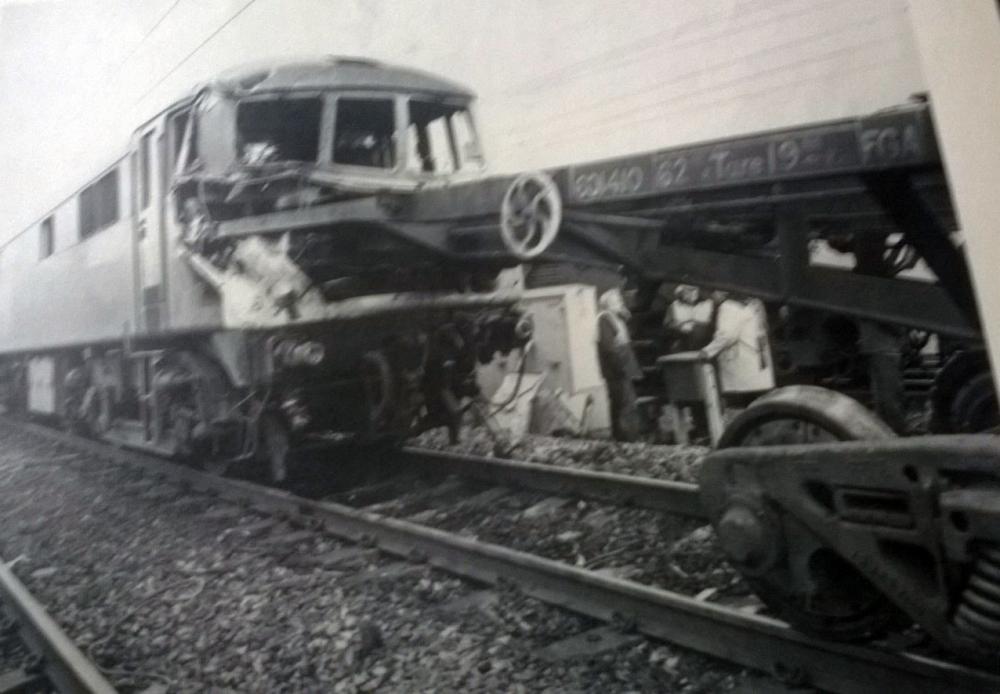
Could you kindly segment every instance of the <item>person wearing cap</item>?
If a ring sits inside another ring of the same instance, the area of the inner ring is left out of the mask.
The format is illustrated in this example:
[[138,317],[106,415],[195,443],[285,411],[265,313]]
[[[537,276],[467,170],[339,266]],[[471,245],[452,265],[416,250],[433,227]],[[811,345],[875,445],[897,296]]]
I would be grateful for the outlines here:
[[616,440],[633,441],[639,439],[641,426],[634,381],[642,378],[642,371],[633,350],[627,322],[631,316],[620,289],[614,288],[601,294],[598,300],[598,352],[601,370],[607,384],[612,423],[612,431]]
[[681,284],[674,291],[674,299],[669,306],[664,317],[663,326],[666,339],[667,351],[671,353],[691,351],[695,351],[705,346],[712,339],[715,307],[709,296],[703,295],[698,287]]

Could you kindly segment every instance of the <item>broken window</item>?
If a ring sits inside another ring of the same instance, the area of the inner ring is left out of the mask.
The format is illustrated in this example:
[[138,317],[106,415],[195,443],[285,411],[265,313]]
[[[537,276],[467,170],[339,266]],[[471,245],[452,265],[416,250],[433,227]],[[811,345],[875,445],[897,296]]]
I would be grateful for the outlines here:
[[119,218],[118,185],[118,171],[116,167],[104,175],[93,184],[83,189],[78,197],[80,238],[86,238],[96,232],[117,222]]
[[470,113],[466,107],[437,101],[414,100],[409,101],[409,123],[407,133],[407,169],[418,172],[445,174],[463,170],[477,170],[482,168],[482,159]]
[[40,244],[40,259],[44,259],[50,256],[54,253],[54,221],[52,215],[41,221],[39,238]]
[[333,150],[333,163],[390,169],[395,167],[396,160],[394,135],[395,131],[394,102],[390,99],[338,98]]
[[320,97],[306,98],[272,99],[245,101],[239,104],[237,112],[237,147],[240,156],[244,164],[258,164],[270,161],[296,161],[315,162],[318,156],[322,103]]

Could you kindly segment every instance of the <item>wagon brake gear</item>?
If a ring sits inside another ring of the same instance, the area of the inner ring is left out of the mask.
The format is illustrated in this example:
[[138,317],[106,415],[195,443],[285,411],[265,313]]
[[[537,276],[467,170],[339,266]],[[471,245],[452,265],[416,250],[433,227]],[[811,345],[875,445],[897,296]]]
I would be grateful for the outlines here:
[[501,207],[501,237],[507,249],[518,259],[526,261],[536,258],[546,251],[557,236],[562,218],[562,200],[556,184],[547,173],[538,171],[521,174],[511,183],[504,196]]

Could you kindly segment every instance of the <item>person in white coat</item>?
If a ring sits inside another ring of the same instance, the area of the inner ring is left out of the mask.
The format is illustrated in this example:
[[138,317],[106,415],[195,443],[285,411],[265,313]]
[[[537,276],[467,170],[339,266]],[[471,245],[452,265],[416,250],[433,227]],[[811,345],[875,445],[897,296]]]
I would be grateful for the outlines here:
[[738,300],[723,292],[715,292],[716,312],[715,330],[711,342],[700,350],[702,355],[715,361],[720,389],[728,405],[744,406],[759,395],[776,387],[768,333],[768,328],[765,307],[758,299]]

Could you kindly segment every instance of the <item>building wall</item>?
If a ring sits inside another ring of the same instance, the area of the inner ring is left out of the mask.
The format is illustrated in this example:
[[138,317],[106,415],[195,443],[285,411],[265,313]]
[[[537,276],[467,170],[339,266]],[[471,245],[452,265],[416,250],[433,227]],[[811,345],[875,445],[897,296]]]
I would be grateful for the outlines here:
[[[449,74],[471,85],[480,95],[479,117],[495,171],[555,165],[825,119],[856,115],[902,102],[923,88],[904,0],[724,0],[712,3],[681,0],[621,0],[611,3],[571,1],[467,3],[459,10],[451,0],[428,0],[417,9],[412,5],[375,3],[370,49],[373,54]],[[413,31],[423,14],[449,18],[431,32]]]

